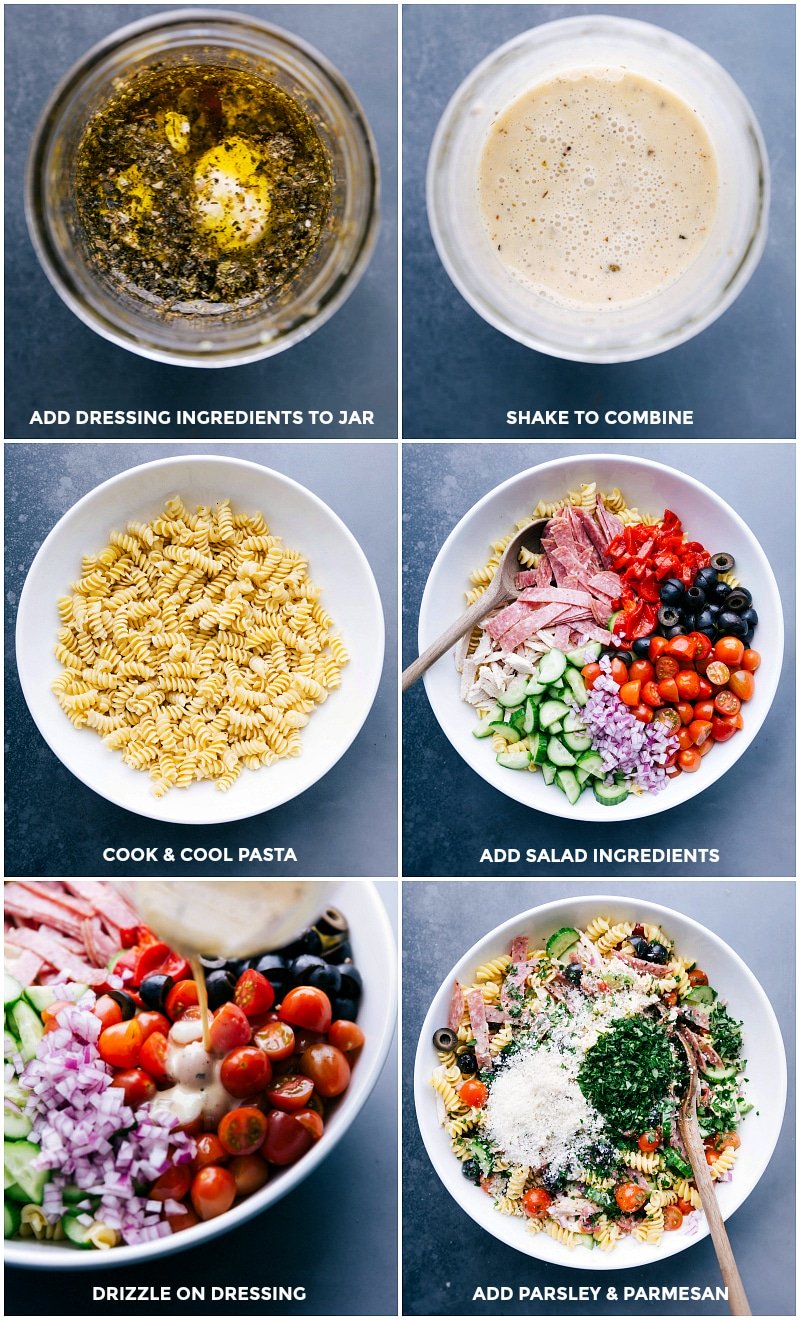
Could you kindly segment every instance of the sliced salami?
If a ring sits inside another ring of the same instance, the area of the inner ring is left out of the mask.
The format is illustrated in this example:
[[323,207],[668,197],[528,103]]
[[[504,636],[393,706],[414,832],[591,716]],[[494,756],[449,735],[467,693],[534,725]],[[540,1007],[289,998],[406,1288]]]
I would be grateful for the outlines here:
[[452,1031],[457,1032],[459,1026],[463,1015],[464,1007],[464,993],[460,984],[456,979],[451,997],[448,1016],[448,1026]]
[[484,999],[480,990],[472,990],[467,994],[466,1001],[475,1042],[475,1050],[476,1058],[479,1068],[492,1068],[492,1059],[489,1044],[489,1032]]

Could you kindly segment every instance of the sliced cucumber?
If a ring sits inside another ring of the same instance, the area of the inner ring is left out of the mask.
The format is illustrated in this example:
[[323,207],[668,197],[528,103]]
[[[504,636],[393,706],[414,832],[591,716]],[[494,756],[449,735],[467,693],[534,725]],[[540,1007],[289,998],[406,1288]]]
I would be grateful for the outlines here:
[[13,1238],[19,1230],[21,1222],[21,1211],[19,1206],[13,1202],[4,1201],[4,1239]]
[[526,770],[530,764],[531,758],[530,753],[526,750],[501,752],[497,754],[496,759],[497,763],[503,767],[512,770]]
[[510,718],[509,723],[523,735],[527,732],[524,728],[525,714],[525,707],[521,706],[513,711]]
[[548,739],[545,734],[540,732],[529,735],[529,743],[531,758],[537,765],[543,765],[547,760],[547,751]]
[[725,1066],[721,1067],[709,1065],[699,1068],[704,1076],[713,1081],[725,1081],[734,1079],[737,1075],[739,1069],[735,1066]]
[[44,1029],[41,1019],[31,1006],[22,998],[11,1010],[11,1020],[19,1036],[20,1044],[20,1053],[27,1063],[35,1057],[38,1044],[44,1033]]
[[524,711],[524,715],[522,728],[525,735],[531,734],[536,728],[537,709],[532,699],[528,697],[525,704]]
[[503,721],[493,721],[490,726],[491,732],[499,732],[510,744],[521,740],[522,734],[512,723]]
[[540,728],[547,729],[570,713],[569,707],[562,701],[555,699],[550,699],[543,702],[539,708],[539,720]]
[[57,1000],[57,994],[50,986],[37,986],[28,986],[24,992],[24,997],[33,1008],[40,1014],[45,1008],[49,1008]]
[[590,772],[579,765],[575,771],[575,774],[578,781],[583,787],[590,777]]
[[561,733],[563,730],[563,720],[558,720],[552,725],[550,727],[548,731],[550,733]]
[[563,727],[565,732],[576,732],[581,733],[585,732],[585,724],[577,712],[571,711],[563,718]]
[[602,757],[596,750],[591,750],[583,753],[578,757],[578,763],[581,769],[600,779],[604,778],[605,774]]
[[4,1141],[4,1166],[14,1182],[27,1197],[29,1202],[38,1205],[42,1203],[44,1187],[50,1178],[50,1169],[37,1170],[33,1168],[33,1162],[40,1156],[40,1147],[27,1141]]
[[529,696],[538,696],[544,693],[547,686],[539,681],[537,675],[533,675],[528,681],[526,685],[526,694]]
[[570,688],[576,703],[582,707],[588,703],[589,697],[582,676],[577,669],[570,667],[565,671],[565,678],[567,686]]
[[614,630],[614,625],[615,621],[619,618],[622,613],[621,609],[613,612],[610,616],[608,621],[607,626],[608,631],[613,632]]
[[567,665],[567,656],[559,650],[554,648],[545,654],[539,664],[537,674],[538,680],[545,684],[553,684],[562,677]]
[[512,680],[509,684],[505,692],[498,694],[497,700],[500,705],[507,708],[513,708],[521,705],[526,696],[527,680],[520,677]]
[[77,1214],[69,1212],[62,1217],[61,1222],[65,1236],[72,1244],[84,1249],[91,1249],[93,1245],[88,1235],[94,1225],[94,1220],[85,1225],[79,1222],[79,1217],[85,1216],[82,1211]]
[[580,796],[582,791],[582,786],[573,771],[566,769],[559,769],[556,774],[555,783],[565,794],[571,805],[575,804]]
[[715,991],[709,985],[700,985],[692,987],[685,997],[685,1002],[692,1004],[713,1004],[717,996]]
[[550,957],[559,958],[569,949],[579,941],[580,935],[576,929],[564,926],[552,934],[546,942],[546,952]]
[[493,725],[496,721],[495,715],[490,715],[481,720],[473,727],[472,732],[474,737],[480,739],[490,737],[493,730]]
[[4,1007],[6,1011],[15,1004],[22,997],[23,989],[18,981],[7,973],[4,973]]
[[562,768],[570,767],[576,765],[576,759],[568,748],[556,737],[551,737],[548,743],[547,750],[548,759],[556,766]]
[[608,806],[613,806],[618,805],[625,801],[630,791],[622,784],[615,783],[610,785],[603,783],[594,782],[593,789],[596,800],[603,805]]
[[567,659],[570,664],[579,670],[583,668],[586,664],[598,660],[602,649],[601,644],[597,642],[589,642],[582,646],[577,648],[567,653]]
[[544,782],[548,785],[553,784],[557,772],[556,767],[549,762],[544,761],[541,766]]
[[574,752],[584,752],[591,749],[592,742],[591,737],[588,733],[570,732],[565,731],[563,735],[563,740],[567,747]]
[[10,1106],[6,1100],[4,1104],[4,1139],[8,1141],[18,1141],[23,1140],[29,1136],[33,1125],[28,1116],[19,1110]]
[[27,1193],[16,1183],[10,1181],[6,1182],[8,1175],[4,1170],[4,1196],[9,1199],[24,1205],[29,1203],[30,1199]]

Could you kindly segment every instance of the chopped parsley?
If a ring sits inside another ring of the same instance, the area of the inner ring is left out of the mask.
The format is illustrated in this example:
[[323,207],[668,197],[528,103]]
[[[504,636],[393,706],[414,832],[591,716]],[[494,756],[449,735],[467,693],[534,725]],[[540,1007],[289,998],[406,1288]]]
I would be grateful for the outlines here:
[[714,1047],[719,1055],[725,1060],[731,1060],[736,1059],[740,1056],[742,1048],[742,1023],[732,1018],[724,1005],[717,1001],[710,1012],[710,1031]]
[[663,1026],[648,1019],[631,1017],[615,1020],[608,1031],[587,1051],[578,1074],[578,1084],[585,1097],[605,1119],[612,1132],[619,1134],[640,1133],[653,1124],[662,1113],[664,1101],[670,1094],[674,1095],[684,1079],[686,1070]]

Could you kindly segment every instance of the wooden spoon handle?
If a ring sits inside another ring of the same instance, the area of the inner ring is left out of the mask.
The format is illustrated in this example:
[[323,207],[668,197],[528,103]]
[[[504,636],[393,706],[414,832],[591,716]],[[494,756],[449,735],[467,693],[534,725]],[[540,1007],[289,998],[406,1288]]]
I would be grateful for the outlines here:
[[728,1304],[732,1315],[750,1316],[752,1312],[738,1269],[720,1210],[699,1132],[695,1126],[689,1123],[681,1123],[681,1135],[690,1158],[697,1186],[724,1282],[728,1290]]
[[486,616],[502,599],[501,593],[490,588],[440,635],[402,674],[402,691],[404,692],[437,660],[452,646]]

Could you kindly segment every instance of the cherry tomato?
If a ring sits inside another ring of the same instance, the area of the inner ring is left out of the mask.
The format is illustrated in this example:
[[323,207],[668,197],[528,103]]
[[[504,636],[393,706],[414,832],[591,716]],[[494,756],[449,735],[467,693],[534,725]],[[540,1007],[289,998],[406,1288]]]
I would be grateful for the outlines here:
[[618,657],[613,657],[610,662],[610,671],[612,679],[620,685],[628,682],[628,668],[622,659]]
[[735,668],[741,663],[745,650],[745,646],[741,639],[731,636],[726,636],[717,640],[714,649],[714,659],[722,662],[730,668]]
[[546,1217],[547,1211],[552,1199],[551,1195],[543,1188],[532,1188],[525,1192],[522,1198],[523,1208],[526,1214],[531,1218],[542,1219]]
[[666,776],[671,779],[678,777],[682,773],[680,765],[670,760],[667,763],[666,772]]
[[97,1043],[97,1047],[102,1059],[113,1066],[124,1069],[133,1068],[138,1064],[142,1040],[142,1033],[136,1017],[127,1021],[113,1024],[101,1032]]
[[687,1201],[679,1198],[675,1203],[676,1206],[684,1216],[691,1213],[694,1209],[690,1201]]
[[646,704],[652,707],[657,707],[664,704],[657,685],[653,680],[643,685],[641,693],[642,701]]
[[463,1083],[459,1092],[462,1102],[472,1108],[484,1108],[488,1098],[488,1089],[484,1083],[477,1079],[471,1078]]
[[300,1066],[304,1074],[311,1079],[318,1094],[326,1098],[340,1095],[348,1087],[351,1071],[347,1058],[343,1052],[330,1044],[320,1042],[309,1047],[301,1056]]
[[148,1199],[160,1201],[165,1201],[169,1200],[182,1201],[188,1192],[192,1181],[192,1171],[188,1165],[181,1165],[170,1168],[157,1179],[148,1193]]
[[257,1154],[235,1156],[229,1163],[228,1168],[235,1181],[237,1196],[249,1196],[258,1190],[268,1182],[270,1175],[269,1167],[263,1158]]
[[690,703],[678,701],[676,709],[682,724],[688,726],[696,715],[696,711]]
[[700,691],[701,677],[693,670],[681,670],[675,679],[680,699],[691,702],[697,699],[700,695]]
[[658,682],[658,692],[663,702],[679,703],[680,695],[677,683],[674,678],[667,678]]
[[635,659],[631,664],[628,671],[629,679],[633,681],[638,680],[642,682],[651,681],[656,675],[656,670],[650,661],[646,659]]
[[655,636],[651,638],[648,655],[651,662],[656,662],[659,657],[665,652],[669,646],[669,640],[661,636]]
[[678,744],[681,751],[685,751],[691,749],[694,745],[690,729],[691,726],[687,727],[684,726],[679,729],[677,733]]
[[739,1149],[741,1146],[741,1138],[737,1132],[730,1132],[723,1134],[717,1134],[714,1139],[713,1144],[716,1151],[721,1152],[726,1149]]
[[754,695],[755,687],[755,682],[752,673],[744,669],[736,669],[730,676],[729,685],[731,692],[735,694],[741,701],[746,702],[750,701]]
[[328,1034],[329,1043],[335,1046],[347,1054],[355,1052],[362,1047],[365,1041],[365,1036],[362,1030],[355,1023],[342,1019],[333,1022]]
[[225,1114],[218,1127],[218,1137],[226,1151],[234,1155],[250,1154],[259,1149],[265,1137],[267,1126],[267,1119],[260,1109],[253,1106],[243,1106]]
[[57,1029],[59,1024],[57,1020],[60,1012],[65,1008],[69,1008],[73,1007],[72,1001],[54,1001],[50,1006],[42,1011],[41,1015],[45,1028],[45,1035]]
[[216,1134],[207,1132],[198,1136],[195,1141],[195,1154],[193,1160],[194,1171],[212,1164],[224,1164],[230,1159],[229,1155]]
[[708,1146],[705,1151],[705,1157],[708,1165],[712,1167],[719,1157],[719,1153],[714,1150],[713,1146]]
[[159,1033],[165,1036],[169,1034],[171,1024],[167,1018],[161,1013],[153,1011],[144,1011],[137,1014],[137,1020],[142,1030],[144,1040],[154,1033]]
[[256,1030],[253,1039],[253,1044],[263,1050],[272,1062],[278,1062],[289,1057],[294,1053],[295,1045],[295,1033],[289,1025],[280,1021],[273,1021]]
[[632,713],[638,721],[645,723],[650,723],[653,719],[653,709],[647,705],[642,703],[632,709]]
[[688,636],[679,635],[669,640],[667,648],[667,654],[677,659],[681,662],[687,662],[694,659],[695,653],[695,645]]
[[696,968],[691,970],[687,973],[688,978],[692,986],[707,985],[709,984],[707,975],[700,969]]
[[[261,1148],[261,1154],[269,1163],[284,1166],[293,1164],[312,1147],[315,1137],[298,1115],[290,1114],[280,1110],[272,1110],[267,1117],[267,1133]],[[304,1115],[310,1111],[299,1111]]]
[[744,652],[741,661],[741,666],[746,672],[754,673],[760,666],[762,657],[757,651],[747,648]]
[[[708,755],[712,750],[716,740],[712,737],[703,743],[698,745],[697,749],[702,757]],[[713,721],[712,723],[712,730],[713,728]]]
[[707,658],[712,652],[712,641],[704,634],[693,630],[689,635],[695,646],[695,660]]
[[725,686],[728,682],[731,675],[731,671],[727,665],[719,660],[715,660],[706,670],[706,677],[708,681],[717,687]]
[[190,1007],[198,1004],[198,992],[196,982],[191,979],[184,979],[176,983],[168,993],[165,1004],[166,1013],[173,1022],[181,1017],[186,1011]]
[[659,682],[673,678],[678,672],[680,667],[677,660],[672,656],[667,653],[658,657],[655,667],[655,678]]
[[122,1088],[124,1092],[125,1103],[135,1109],[140,1104],[153,1099],[156,1094],[155,1082],[142,1068],[136,1067],[115,1072],[111,1085]]
[[632,707],[638,705],[640,701],[641,689],[641,681],[631,681],[620,686],[619,697],[624,704]]
[[724,717],[729,717],[737,715],[741,709],[741,702],[735,694],[727,689],[723,689],[716,694],[714,702],[717,711]]
[[183,957],[172,950],[168,944],[155,940],[139,949],[133,968],[133,984],[139,986],[144,979],[155,974],[170,975],[175,982],[188,978],[190,970],[189,965]]
[[279,1011],[281,1020],[295,1026],[304,1027],[312,1031],[327,1032],[331,1024],[332,1017],[331,1002],[327,995],[316,987],[300,986],[289,991],[284,998]]
[[699,695],[701,700],[709,700],[713,695],[713,688],[710,682],[705,677],[699,676]]
[[308,1076],[296,1075],[289,1075],[275,1082],[266,1092],[268,1100],[275,1108],[291,1113],[307,1107],[314,1090],[314,1084]]
[[673,734],[677,732],[681,726],[680,718],[676,710],[670,707],[663,707],[654,714],[654,723],[659,724]]
[[731,739],[737,730],[735,722],[717,716],[716,715],[712,721],[712,725],[714,740],[719,743],[724,743]]
[[648,1198],[649,1192],[634,1183],[628,1182],[620,1185],[615,1191],[615,1199],[619,1208],[625,1213],[632,1213],[642,1208]]
[[712,734],[712,722],[707,720],[695,719],[688,727],[693,744],[698,747],[703,745]]
[[235,1047],[249,1044],[251,1039],[251,1029],[247,1018],[242,1009],[232,1002],[225,1002],[215,1014],[210,1026],[211,1047],[216,1053],[226,1054]]
[[662,1139],[662,1134],[660,1129],[656,1128],[645,1131],[638,1139],[638,1145],[640,1150],[646,1153],[654,1152],[660,1146]]
[[[97,999],[93,1009],[94,1014],[99,1018],[103,1029],[122,1021],[122,1010],[117,1001],[108,995],[101,995]],[[43,1021],[47,1021],[45,1014],[49,1011],[45,1009],[42,1014]]]
[[699,768],[701,763],[702,757],[699,751],[694,747],[680,751],[678,761],[682,770],[689,773],[695,773]]
[[587,689],[591,691],[598,677],[599,678],[603,672],[600,665],[595,661],[584,666],[581,671],[582,678]]
[[176,1233],[195,1226],[200,1222],[198,1217],[193,1210],[181,1204],[180,1211],[166,1216],[167,1221],[173,1233]]
[[683,1215],[677,1204],[671,1204],[663,1207],[663,1218],[665,1231],[674,1231],[680,1228],[683,1222]]
[[218,1166],[210,1165],[201,1169],[195,1174],[191,1187],[191,1199],[195,1210],[201,1220],[209,1220],[227,1212],[231,1207],[236,1195],[236,1185],[233,1175],[226,1169]]
[[264,1051],[253,1045],[235,1047],[224,1058],[221,1066],[220,1077],[222,1084],[229,1094],[238,1099],[250,1097],[265,1089],[271,1080],[272,1074],[271,1062]]
[[704,700],[695,704],[693,711],[693,718],[701,720],[711,720],[716,713],[713,700]]
[[301,1054],[312,1045],[326,1041],[327,1037],[327,1032],[313,1031],[305,1028],[299,1027],[294,1031],[295,1039],[295,1054]]
[[140,1051],[139,1062],[156,1083],[163,1083],[169,1081],[170,1077],[166,1064],[168,1041],[166,1036],[160,1032],[155,1032],[145,1038]]
[[[323,1120],[320,1112],[310,1107],[298,1111],[294,1115],[315,1141],[321,1137],[324,1129]],[[313,1098],[315,1102],[322,1104],[315,1095]]]
[[248,1017],[253,1017],[271,1009],[275,998],[273,987],[266,977],[254,969],[250,968],[244,971],[237,982],[234,993],[234,1003],[241,1008]]

